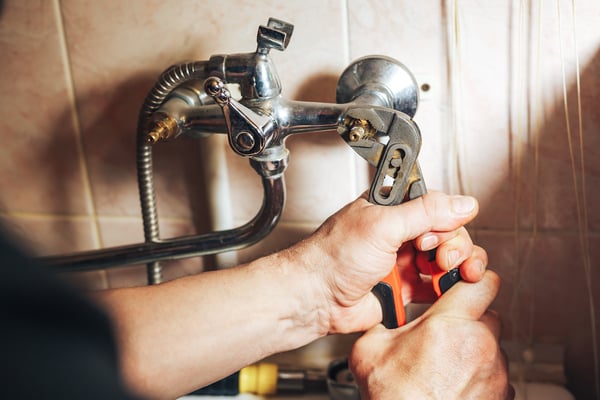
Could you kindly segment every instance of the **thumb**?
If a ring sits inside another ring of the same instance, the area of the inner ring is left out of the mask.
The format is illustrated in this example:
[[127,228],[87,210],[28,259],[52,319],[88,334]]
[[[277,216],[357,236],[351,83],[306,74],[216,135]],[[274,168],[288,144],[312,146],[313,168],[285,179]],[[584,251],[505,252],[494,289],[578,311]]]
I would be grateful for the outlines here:
[[487,269],[481,281],[474,283],[469,283],[462,281],[455,284],[451,289],[446,292],[427,310],[426,314],[443,315],[449,317],[474,320],[479,320],[489,307],[496,297],[500,287],[500,277],[494,272]]
[[390,230],[390,236],[401,242],[411,240],[428,231],[452,231],[469,222],[477,215],[479,208],[476,198],[468,196],[451,196],[438,192],[430,192],[421,197],[389,208],[386,227]]

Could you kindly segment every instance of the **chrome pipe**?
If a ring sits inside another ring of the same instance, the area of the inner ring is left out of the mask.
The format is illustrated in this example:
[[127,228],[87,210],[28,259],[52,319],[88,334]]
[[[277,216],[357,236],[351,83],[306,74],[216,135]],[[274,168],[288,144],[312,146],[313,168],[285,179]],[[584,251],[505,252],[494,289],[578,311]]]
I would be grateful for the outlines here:
[[281,173],[274,176],[263,176],[262,181],[264,195],[261,208],[252,220],[237,228],[204,234],[122,246],[76,253],[65,255],[43,257],[39,259],[42,263],[55,268],[61,272],[71,272],[111,268],[120,266],[141,264],[164,260],[168,260],[210,255],[222,252],[236,250],[254,244],[262,239],[270,233],[281,217],[285,201],[285,190],[284,175]]
[[[137,132],[137,158],[138,180],[144,229],[144,243],[58,256],[42,257],[41,261],[65,271],[89,270],[148,263],[148,282],[152,284],[162,281],[159,261],[214,254],[235,250],[253,244],[265,237],[280,219],[285,199],[283,173],[287,164],[287,150],[284,144],[286,137],[292,134],[337,130],[342,136],[348,114],[353,112],[352,118],[370,119],[376,107],[392,108],[413,116],[418,102],[418,88],[414,79],[405,67],[394,60],[384,57],[369,57],[357,60],[344,71],[338,82],[335,104],[284,100],[281,96],[281,83],[269,54],[270,49],[285,50],[294,27],[281,20],[269,19],[268,25],[259,27],[256,53],[211,56],[207,61],[198,61],[174,65],[163,73],[146,98],[139,114]],[[241,156],[250,157],[250,163],[262,178],[264,193],[262,208],[253,219],[241,227],[207,234],[162,240],[159,235],[152,167],[152,147],[156,142],[173,139],[182,134],[201,137],[216,134],[227,134],[232,149]],[[238,101],[231,96],[228,87],[238,85],[241,97]]]
[[[350,107],[363,105],[382,106],[387,107],[389,102],[370,93],[363,93],[351,102],[342,104],[300,101],[286,100],[280,97],[263,101],[259,104],[261,112],[272,119],[277,127],[272,143],[281,143],[284,138],[292,134],[321,132],[335,130],[342,121],[340,120]],[[199,107],[191,107],[177,110],[176,121],[181,131],[190,136],[214,134],[227,134],[228,130],[220,107],[216,103]],[[239,102],[248,107],[252,106],[253,102],[243,100]]]

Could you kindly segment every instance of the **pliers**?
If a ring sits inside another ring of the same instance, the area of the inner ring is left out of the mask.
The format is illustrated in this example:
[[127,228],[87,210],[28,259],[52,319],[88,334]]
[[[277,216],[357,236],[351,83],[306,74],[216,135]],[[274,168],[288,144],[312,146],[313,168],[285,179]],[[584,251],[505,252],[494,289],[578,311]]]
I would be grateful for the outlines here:
[[[418,127],[411,117],[403,112],[384,107],[364,106],[358,106],[347,109],[338,127],[338,133],[355,152],[377,169],[369,191],[369,201],[374,204],[387,206],[394,205],[423,196],[427,191],[417,158],[421,147],[421,135]],[[394,267],[390,274],[373,288],[373,292],[381,303],[383,314],[383,325],[388,328],[395,328],[404,324],[406,319],[401,289],[402,282],[399,268]],[[430,254],[432,283],[438,297],[461,279],[458,268],[445,272],[435,265],[435,250]]]

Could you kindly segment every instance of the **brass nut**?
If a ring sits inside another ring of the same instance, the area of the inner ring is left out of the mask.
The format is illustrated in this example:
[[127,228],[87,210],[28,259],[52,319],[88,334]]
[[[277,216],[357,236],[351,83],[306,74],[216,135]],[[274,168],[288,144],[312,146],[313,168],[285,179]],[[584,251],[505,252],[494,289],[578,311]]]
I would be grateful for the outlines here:
[[179,129],[176,120],[172,117],[166,114],[162,113],[157,113],[149,123],[149,131],[146,136],[146,143],[153,144],[157,142],[171,139],[176,137],[178,133]]
[[361,126],[355,126],[350,129],[349,136],[350,141],[355,142],[360,140],[366,134],[365,129]]
[[363,139],[369,139],[375,135],[375,130],[369,121],[364,119],[355,119],[348,116],[343,123],[349,128],[348,133],[348,137],[351,142],[356,142]]

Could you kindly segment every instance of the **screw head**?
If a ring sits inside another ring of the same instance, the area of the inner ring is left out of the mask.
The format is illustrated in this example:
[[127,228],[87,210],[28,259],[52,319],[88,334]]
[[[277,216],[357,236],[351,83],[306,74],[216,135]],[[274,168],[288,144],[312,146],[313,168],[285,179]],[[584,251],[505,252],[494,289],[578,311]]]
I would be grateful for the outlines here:
[[222,90],[224,86],[223,82],[219,79],[215,77],[209,77],[205,82],[204,88],[205,88],[206,93],[213,97],[218,95]]
[[238,148],[239,149],[244,152],[250,151],[255,145],[256,142],[253,135],[250,132],[246,131],[241,131],[236,135],[235,140],[235,142]]
[[350,141],[355,142],[360,140],[365,134],[365,129],[361,126],[356,126],[352,127],[349,133],[349,137]]

